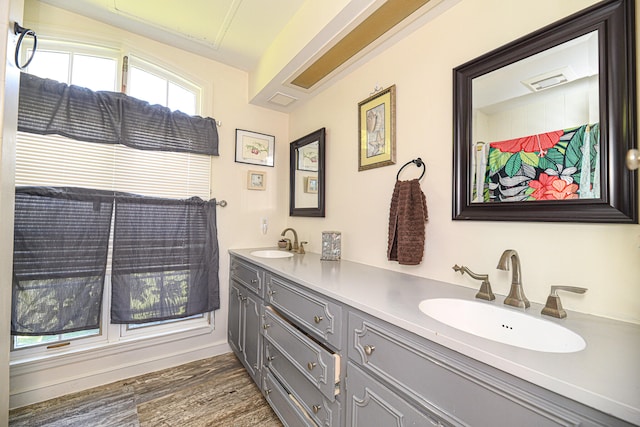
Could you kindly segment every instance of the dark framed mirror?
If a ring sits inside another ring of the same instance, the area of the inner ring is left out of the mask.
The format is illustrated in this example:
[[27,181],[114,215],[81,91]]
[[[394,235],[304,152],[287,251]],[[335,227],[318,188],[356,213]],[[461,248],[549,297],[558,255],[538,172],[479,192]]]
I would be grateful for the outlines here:
[[290,216],[325,217],[325,128],[322,128],[294,141],[290,145]]
[[628,150],[636,146],[635,10],[633,0],[604,1],[477,58],[454,69],[454,177],[453,220],[638,223],[637,175],[625,167],[625,157]]

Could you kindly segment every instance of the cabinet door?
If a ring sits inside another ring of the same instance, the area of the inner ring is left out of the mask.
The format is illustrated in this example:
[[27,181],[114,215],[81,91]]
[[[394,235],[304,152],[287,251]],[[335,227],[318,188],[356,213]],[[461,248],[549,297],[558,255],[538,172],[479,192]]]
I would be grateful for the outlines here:
[[243,362],[252,377],[256,383],[260,383],[261,360],[262,350],[262,336],[260,332],[262,311],[262,303],[260,299],[246,290],[245,292],[242,309],[243,313]]
[[241,339],[242,319],[242,315],[241,311],[242,304],[241,300],[242,296],[239,285],[233,281],[231,281],[230,288],[229,303],[228,326],[228,341],[232,349],[238,358],[242,358],[242,343]]
[[243,286],[232,280],[230,285],[228,331],[228,341],[232,349],[257,384],[260,385],[260,380],[262,349],[262,337],[260,332],[261,324],[261,319],[263,307],[262,300]]
[[448,426],[452,425],[432,414],[417,409],[409,404],[388,388],[361,371],[350,361],[347,366],[347,425],[355,427],[360,426],[364,427],[375,426],[399,427],[416,426]]

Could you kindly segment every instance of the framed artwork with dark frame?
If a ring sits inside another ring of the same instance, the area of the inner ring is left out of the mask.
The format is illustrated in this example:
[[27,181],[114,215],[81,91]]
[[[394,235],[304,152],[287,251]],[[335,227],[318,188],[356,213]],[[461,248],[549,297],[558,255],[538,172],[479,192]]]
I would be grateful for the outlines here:
[[236,129],[235,162],[272,167],[274,166],[275,142],[275,136],[264,134],[240,129]]
[[359,160],[358,165],[359,171],[395,164],[396,151],[395,142],[395,84],[376,93],[358,104],[358,124],[359,128],[358,155]]

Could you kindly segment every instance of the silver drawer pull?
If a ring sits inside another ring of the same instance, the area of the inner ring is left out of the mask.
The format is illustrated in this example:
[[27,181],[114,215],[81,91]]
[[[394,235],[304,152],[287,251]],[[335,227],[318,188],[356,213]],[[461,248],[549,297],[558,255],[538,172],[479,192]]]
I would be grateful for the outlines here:
[[270,389],[265,389],[264,392],[267,396],[269,394],[273,391]]
[[247,301],[247,297],[245,296],[241,296],[240,299],[242,302]]
[[275,358],[275,356],[268,356],[267,358],[268,362],[270,362],[274,360]]
[[253,284],[254,284],[258,283],[258,279],[251,279],[250,283],[251,282]]
[[258,368],[258,364],[257,363],[253,365],[253,368],[257,370]]
[[375,350],[375,346],[367,345],[366,344],[363,348],[366,355],[370,356],[374,351]]
[[267,292],[269,296],[272,296],[276,294],[276,291],[272,290],[270,290]]
[[263,327],[263,329],[267,329],[272,325],[268,324],[264,324]]
[[317,414],[321,408],[321,406],[319,405],[314,405],[313,404],[312,409],[315,415],[316,414]]
[[318,324],[323,320],[323,317],[321,316],[314,316],[314,321],[317,325]]
[[308,362],[307,366],[308,370],[313,370],[314,368],[317,364],[314,362]]

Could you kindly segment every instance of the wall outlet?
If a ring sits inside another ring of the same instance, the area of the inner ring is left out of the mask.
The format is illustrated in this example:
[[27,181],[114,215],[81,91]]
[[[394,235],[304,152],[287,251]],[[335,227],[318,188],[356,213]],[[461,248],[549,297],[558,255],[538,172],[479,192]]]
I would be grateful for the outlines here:
[[268,218],[264,217],[262,217],[260,221],[260,226],[262,234],[266,235],[268,230]]

